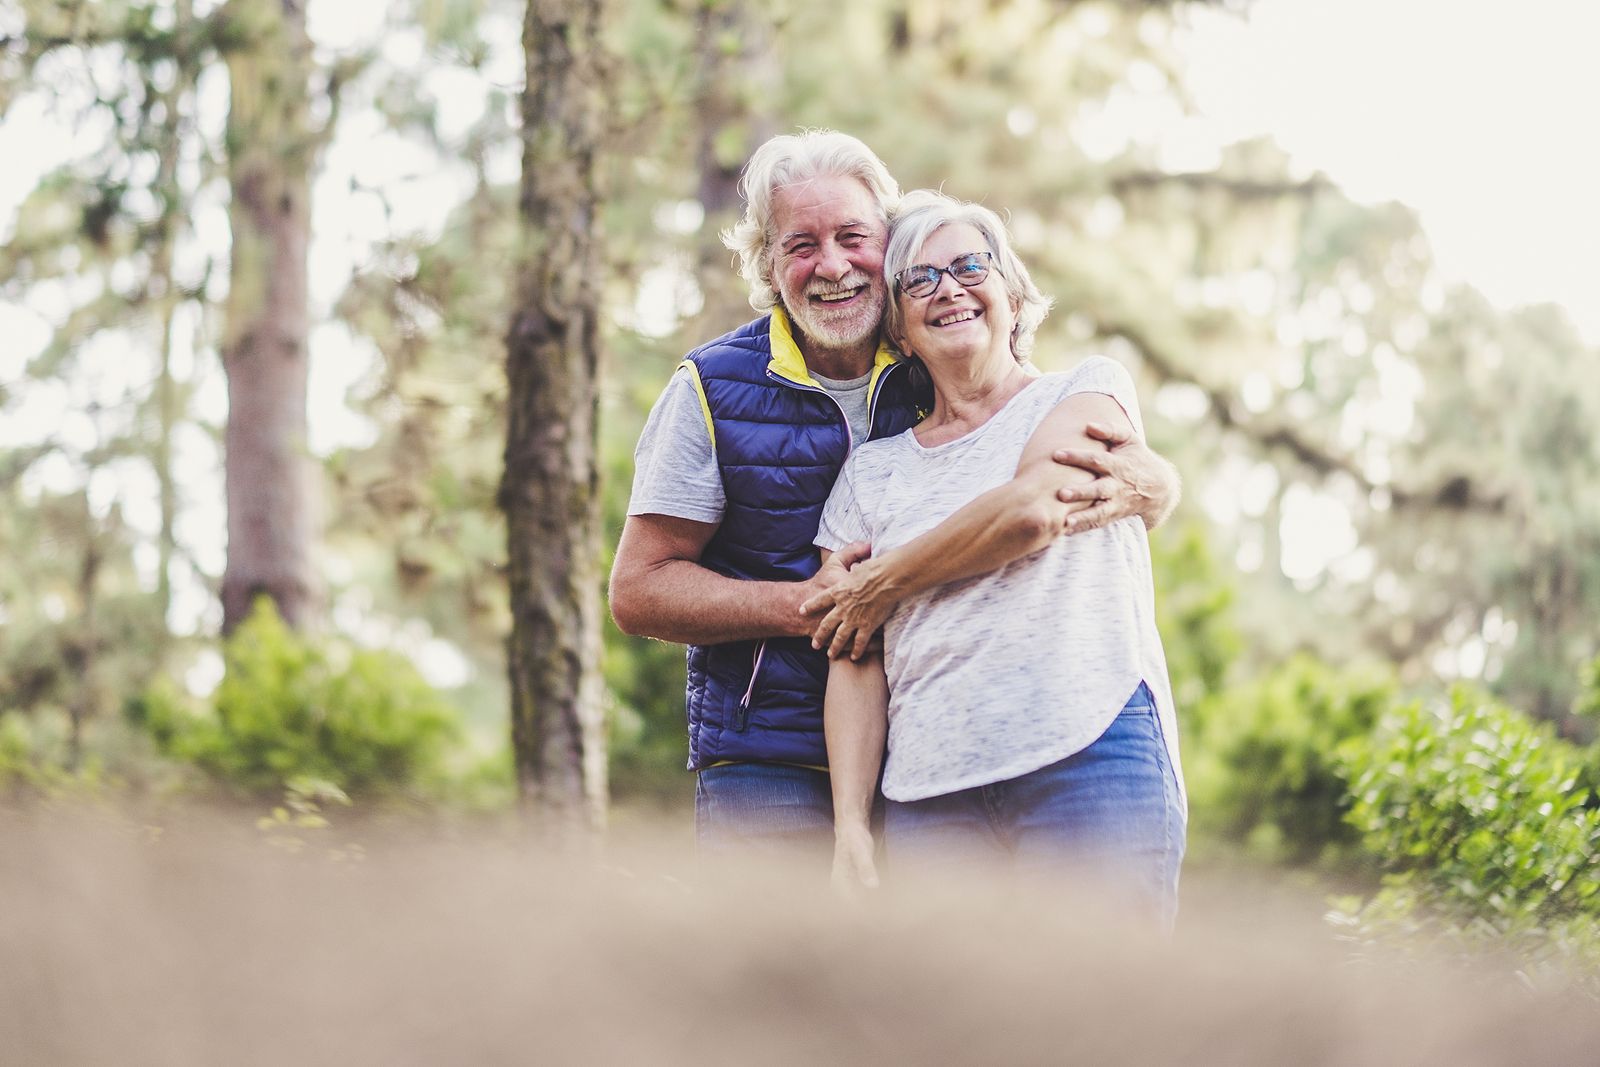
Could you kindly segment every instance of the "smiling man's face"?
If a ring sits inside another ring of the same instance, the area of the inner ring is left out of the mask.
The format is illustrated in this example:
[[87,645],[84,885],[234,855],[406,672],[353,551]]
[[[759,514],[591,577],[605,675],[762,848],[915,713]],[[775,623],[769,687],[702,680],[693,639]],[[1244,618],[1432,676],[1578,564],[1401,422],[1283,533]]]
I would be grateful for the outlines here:
[[809,344],[825,349],[836,350],[875,346],[888,291],[881,272],[887,236],[875,199],[867,187],[857,179],[835,175],[779,188],[773,195],[773,278],[783,304],[799,334],[803,350]]

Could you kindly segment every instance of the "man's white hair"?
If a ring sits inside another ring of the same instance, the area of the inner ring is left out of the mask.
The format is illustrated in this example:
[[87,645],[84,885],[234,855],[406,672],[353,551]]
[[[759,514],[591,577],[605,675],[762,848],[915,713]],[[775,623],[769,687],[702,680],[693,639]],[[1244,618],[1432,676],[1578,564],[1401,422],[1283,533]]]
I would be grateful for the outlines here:
[[800,182],[830,177],[851,177],[863,182],[879,208],[880,221],[887,227],[899,204],[900,188],[884,164],[863,142],[852,136],[828,129],[806,129],[795,135],[779,135],[768,140],[749,158],[739,185],[746,207],[740,221],[720,235],[725,245],[740,256],[740,272],[749,286],[751,306],[758,312],[767,312],[780,302],[772,280],[772,248],[776,236],[772,227],[772,204],[775,191]]

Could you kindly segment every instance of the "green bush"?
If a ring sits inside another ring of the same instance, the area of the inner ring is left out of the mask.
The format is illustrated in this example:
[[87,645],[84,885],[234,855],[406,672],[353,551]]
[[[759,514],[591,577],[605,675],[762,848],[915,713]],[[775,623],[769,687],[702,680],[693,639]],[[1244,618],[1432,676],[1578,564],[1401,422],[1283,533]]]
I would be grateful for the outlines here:
[[1358,834],[1343,819],[1349,805],[1346,772],[1335,755],[1341,742],[1367,734],[1394,699],[1393,684],[1386,674],[1338,671],[1308,656],[1297,656],[1260,678],[1215,694],[1193,710],[1197,728],[1186,732],[1184,756],[1196,833],[1241,844],[1252,854],[1267,861],[1299,863],[1345,859],[1354,849]]
[[287,628],[265,600],[225,645],[225,676],[207,706],[195,707],[168,682],[158,682],[129,707],[131,716],[168,755],[190,762],[224,783],[255,793],[277,793],[293,780],[325,781],[353,795],[414,790],[438,786],[448,754],[459,739],[458,719],[449,705],[403,659],[388,653],[346,649],[341,644],[303,638]]
[[18,712],[0,713],[0,789],[11,794],[50,793],[71,784],[72,776],[68,770],[67,741],[68,725],[64,714],[40,713],[26,716]]
[[1412,704],[1394,711],[1368,740],[1348,745],[1343,753],[1354,801],[1348,817],[1366,846],[1391,872],[1422,883],[1431,902],[1469,920],[1485,920],[1503,929],[1542,924],[1581,913],[1600,917],[1600,815],[1591,792],[1577,785],[1583,751],[1556,738],[1549,729],[1467,687],[1456,687],[1444,708]]
[[1384,889],[1367,904],[1349,909],[1343,920],[1370,937],[1392,940],[1394,934],[1465,950],[1511,952],[1524,976],[1550,970],[1579,974],[1592,988],[1600,971],[1600,820],[1593,793],[1578,782],[1585,753],[1524,716],[1467,687],[1457,687],[1444,705],[1409,704],[1387,714],[1371,737],[1346,744],[1341,754],[1354,798],[1348,819],[1386,870]]

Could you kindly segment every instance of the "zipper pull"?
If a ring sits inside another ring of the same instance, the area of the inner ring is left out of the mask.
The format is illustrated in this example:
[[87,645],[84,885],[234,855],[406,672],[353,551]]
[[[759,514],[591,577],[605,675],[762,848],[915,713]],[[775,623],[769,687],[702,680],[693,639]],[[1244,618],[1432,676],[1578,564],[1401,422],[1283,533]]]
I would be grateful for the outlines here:
[[767,641],[763,639],[758,645],[753,660],[751,679],[747,688],[741,699],[735,718],[735,732],[742,732],[747,728],[750,712],[750,705],[763,659]]

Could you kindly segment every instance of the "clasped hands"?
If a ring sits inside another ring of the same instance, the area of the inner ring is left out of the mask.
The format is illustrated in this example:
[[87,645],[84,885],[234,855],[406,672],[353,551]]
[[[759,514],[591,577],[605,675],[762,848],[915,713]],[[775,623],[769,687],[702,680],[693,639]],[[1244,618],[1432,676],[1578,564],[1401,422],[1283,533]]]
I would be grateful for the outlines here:
[[[880,629],[904,593],[890,566],[872,557],[871,545],[857,541],[834,553],[809,583],[816,590],[801,604],[800,613],[812,623],[812,645],[834,659],[846,655],[857,661],[881,641]],[[1065,519],[1063,533],[1071,534],[1099,528],[1124,518],[1142,513],[1152,492],[1149,466],[1155,459],[1152,452],[1126,434],[1095,422],[1085,427],[1086,435],[1106,443],[1110,451],[1060,450],[1052,455],[1055,462],[1089,471],[1096,477],[1087,483],[1060,488],[1056,495],[1061,502],[1075,506]]]

